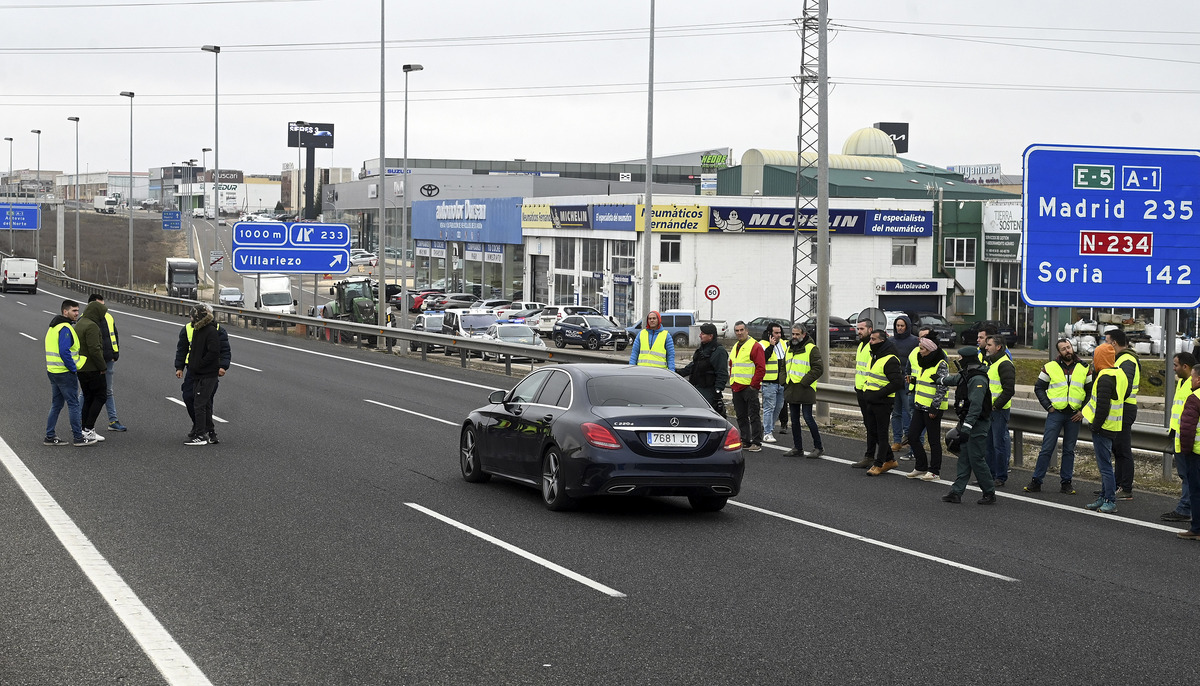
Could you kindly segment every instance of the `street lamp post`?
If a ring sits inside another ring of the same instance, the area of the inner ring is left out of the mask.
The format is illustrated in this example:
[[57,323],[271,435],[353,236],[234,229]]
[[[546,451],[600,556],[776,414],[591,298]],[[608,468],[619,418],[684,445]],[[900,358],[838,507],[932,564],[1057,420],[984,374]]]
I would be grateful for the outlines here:
[[[385,1],[380,0],[380,89],[379,98],[380,106],[379,135],[378,190],[379,212],[377,225],[378,237],[376,250],[377,264],[381,266],[381,277],[379,281],[378,294],[377,321],[379,327],[385,327],[387,322],[386,275],[386,187],[387,169],[385,153],[386,111],[386,44]],[[402,299],[401,304],[401,311],[408,309]]]
[[401,328],[408,328],[408,294],[407,285],[408,277],[406,256],[407,252],[409,223],[407,202],[409,173],[407,168],[408,158],[407,142],[408,120],[408,77],[410,72],[423,70],[423,66],[419,64],[407,64],[402,67],[405,75],[404,96],[403,135],[403,163],[402,167],[403,185],[401,220],[400,272],[401,290]]
[[[40,178],[41,174],[40,163],[40,136],[42,132],[38,129],[34,129],[30,132],[37,135],[37,171],[35,183],[35,202],[39,208],[38,210],[39,214],[41,210],[41,189]],[[40,223],[38,229],[35,233],[35,258],[40,265]]]
[[[201,177],[202,187],[202,191],[200,203],[200,206],[203,207],[206,200],[206,184],[205,175],[202,173]],[[202,172],[206,172],[207,168],[206,156],[208,152],[212,151],[212,148],[202,148]],[[207,213],[205,210],[204,214],[207,218]]]
[[[10,150],[9,161],[9,171],[5,186],[6,195],[12,203],[11,192],[12,176],[13,172],[12,157],[13,137],[5,137],[5,141],[9,143]],[[8,254],[13,255],[13,232],[11,226],[11,213],[9,219],[10,249]]]
[[75,151],[76,162],[74,192],[74,198],[76,202],[75,217],[75,255],[76,277],[81,279],[80,248],[80,215],[79,180],[79,117],[73,116],[66,118],[70,121],[75,123],[76,142]]
[[[213,248],[214,252],[218,251],[220,246],[219,239],[220,213],[219,192],[220,185],[219,160],[219,55],[222,47],[214,45],[203,45],[200,50],[214,54],[214,197],[214,233]],[[219,278],[220,272],[212,272],[214,283],[214,298],[219,292]]]
[[130,108],[130,117],[129,154],[130,159],[127,195],[125,199],[127,205],[129,225],[128,242],[128,251],[129,289],[134,290],[134,228],[132,200],[133,190],[133,171],[134,167],[133,156],[133,104],[135,93],[130,91],[121,91],[120,96],[129,98]]

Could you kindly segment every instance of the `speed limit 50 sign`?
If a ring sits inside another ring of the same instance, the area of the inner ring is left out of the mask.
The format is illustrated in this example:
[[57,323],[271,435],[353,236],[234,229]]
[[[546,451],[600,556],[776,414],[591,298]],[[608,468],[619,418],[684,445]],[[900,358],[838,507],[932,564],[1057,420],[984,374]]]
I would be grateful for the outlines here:
[[705,296],[708,300],[713,301],[719,298],[720,292],[720,288],[716,285],[708,285],[705,289]]

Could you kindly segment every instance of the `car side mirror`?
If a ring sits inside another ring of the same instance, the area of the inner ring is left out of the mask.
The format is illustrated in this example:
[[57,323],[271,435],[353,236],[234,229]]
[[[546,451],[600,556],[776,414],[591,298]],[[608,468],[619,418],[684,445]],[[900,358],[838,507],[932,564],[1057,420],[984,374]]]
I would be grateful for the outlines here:
[[503,404],[507,395],[507,390],[499,389],[491,393],[488,398],[489,402],[493,404]]
[[295,299],[293,299],[292,304],[293,306],[297,306],[298,305],[298,301]]
[[335,293],[335,289],[332,287],[330,287],[329,292],[330,295],[334,295]]

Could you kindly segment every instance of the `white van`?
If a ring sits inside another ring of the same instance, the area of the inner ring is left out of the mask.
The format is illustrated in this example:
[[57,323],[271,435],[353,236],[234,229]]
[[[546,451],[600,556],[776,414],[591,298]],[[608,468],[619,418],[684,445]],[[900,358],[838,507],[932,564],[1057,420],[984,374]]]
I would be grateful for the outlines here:
[[2,275],[0,282],[0,292],[6,293],[14,289],[27,291],[31,293],[37,293],[38,275],[38,265],[36,260],[32,258],[4,258],[0,264]]

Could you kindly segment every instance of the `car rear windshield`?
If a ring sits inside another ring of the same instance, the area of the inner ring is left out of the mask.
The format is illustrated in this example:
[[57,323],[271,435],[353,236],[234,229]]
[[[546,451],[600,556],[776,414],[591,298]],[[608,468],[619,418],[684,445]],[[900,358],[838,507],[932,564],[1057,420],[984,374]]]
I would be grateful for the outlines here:
[[703,408],[708,407],[707,403],[685,382],[678,378],[662,377],[650,377],[640,374],[623,374],[593,378],[586,383],[589,400],[593,406],[640,407],[672,407]]

